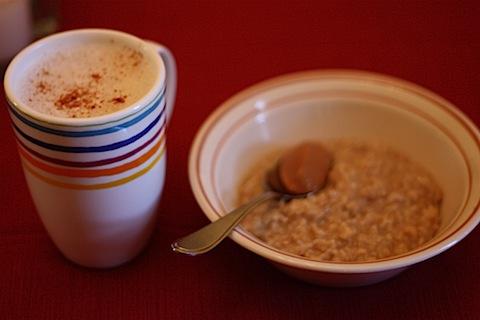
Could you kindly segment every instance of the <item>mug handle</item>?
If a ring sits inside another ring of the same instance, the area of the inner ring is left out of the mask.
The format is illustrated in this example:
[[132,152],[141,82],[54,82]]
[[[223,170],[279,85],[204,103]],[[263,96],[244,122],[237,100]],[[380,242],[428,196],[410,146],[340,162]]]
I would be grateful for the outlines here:
[[167,119],[167,123],[169,122],[172,116],[174,108],[176,95],[177,81],[177,71],[175,59],[173,55],[170,50],[166,47],[160,44],[150,40],[146,41],[151,44],[158,53],[162,59],[164,63],[166,71],[166,105]]

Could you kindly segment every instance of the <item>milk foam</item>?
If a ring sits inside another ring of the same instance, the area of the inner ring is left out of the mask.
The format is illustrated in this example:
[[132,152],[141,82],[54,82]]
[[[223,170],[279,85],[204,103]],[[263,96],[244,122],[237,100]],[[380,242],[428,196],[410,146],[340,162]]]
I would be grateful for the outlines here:
[[25,105],[39,112],[57,117],[74,118],[83,118],[94,117],[115,112],[133,104],[144,96],[153,86],[157,72],[153,62],[146,59],[141,51],[112,40],[94,40],[90,41],[61,47],[54,52],[49,52],[38,58],[38,62],[28,69],[20,87],[20,95]]

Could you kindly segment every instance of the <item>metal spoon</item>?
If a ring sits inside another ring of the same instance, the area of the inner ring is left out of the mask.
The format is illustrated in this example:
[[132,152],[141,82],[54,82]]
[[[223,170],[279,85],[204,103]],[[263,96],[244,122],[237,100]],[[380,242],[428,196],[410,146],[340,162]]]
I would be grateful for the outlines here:
[[199,230],[191,234],[172,243],[172,249],[177,252],[191,255],[195,255],[207,252],[214,248],[225,238],[229,235],[232,231],[250,211],[262,203],[272,199],[289,199],[303,197],[320,190],[325,184],[332,161],[332,157],[321,144],[310,142],[305,142],[293,148],[285,153],[278,161],[275,167],[268,172],[266,179],[268,190],[259,196]]

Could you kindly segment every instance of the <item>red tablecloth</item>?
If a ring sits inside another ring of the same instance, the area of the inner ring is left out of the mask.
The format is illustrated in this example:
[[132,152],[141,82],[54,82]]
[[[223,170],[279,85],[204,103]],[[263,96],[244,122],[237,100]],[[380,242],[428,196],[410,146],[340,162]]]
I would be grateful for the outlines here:
[[294,71],[321,68],[355,68],[390,74],[418,83],[449,99],[480,125],[480,1],[167,1],[61,1],[61,28],[100,27],[118,29],[167,44],[176,56],[179,74],[178,94],[175,113],[168,132],[168,175],[156,231],[150,244],[138,258],[124,266],[110,270],[90,270],[73,265],[63,258],[49,239],[34,209],[26,188],[5,106],[0,109],[0,130],[3,148],[0,154],[1,181],[0,214],[0,319],[342,319],[480,319],[480,227],[452,249],[426,262],[417,265],[391,280],[372,286],[349,289],[333,289],[310,285],[287,277],[261,258],[245,250],[229,240],[209,254],[193,258],[173,253],[170,249],[171,241],[207,223],[190,190],[187,173],[188,152],[195,134],[204,119],[223,101],[236,92],[263,79]]

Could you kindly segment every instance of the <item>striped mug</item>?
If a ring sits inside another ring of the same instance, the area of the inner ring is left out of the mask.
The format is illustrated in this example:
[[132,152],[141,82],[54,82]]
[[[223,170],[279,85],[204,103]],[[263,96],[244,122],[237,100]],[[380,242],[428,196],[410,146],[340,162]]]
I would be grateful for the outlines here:
[[[56,34],[37,41],[23,50],[12,60],[5,74],[4,84],[12,125],[28,187],[38,213],[50,237],[65,257],[78,264],[89,267],[107,268],[123,264],[137,255],[148,241],[154,228],[157,207],[164,185],[166,166],[165,126],[173,111],[176,88],[176,67],[174,59],[169,50],[163,46],[145,41],[128,34],[112,30],[96,29],[81,29]],[[21,85],[26,69],[48,50],[53,51],[60,47],[91,41],[113,40],[138,50],[155,67],[153,84],[139,100],[117,111],[99,116],[74,118],[54,116],[37,111],[22,98]]]

